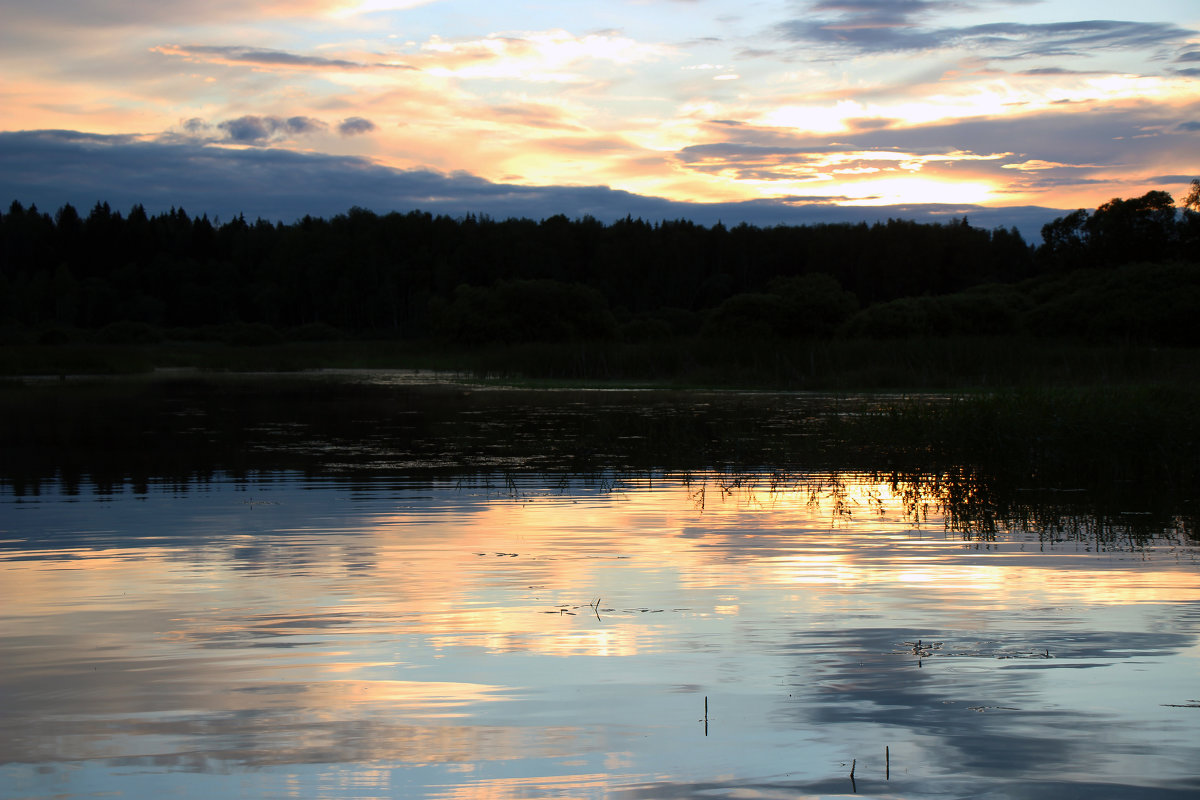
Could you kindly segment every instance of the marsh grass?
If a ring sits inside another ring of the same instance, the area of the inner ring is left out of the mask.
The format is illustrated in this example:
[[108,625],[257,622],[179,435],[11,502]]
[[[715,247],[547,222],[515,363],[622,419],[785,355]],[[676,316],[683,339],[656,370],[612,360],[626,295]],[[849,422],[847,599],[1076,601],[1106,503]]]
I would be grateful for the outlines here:
[[1078,482],[1090,484],[1148,479],[1182,488],[1196,484],[1200,459],[1193,444],[1200,439],[1200,416],[1195,407],[1194,385],[1158,383],[1046,388],[1028,388],[942,397],[909,397],[890,401],[876,413],[834,421],[844,438],[888,449],[891,459],[935,460],[944,464],[983,464],[1007,472],[1022,471],[1036,487],[1042,476],[1054,475],[1058,482],[1075,475]]
[[563,490],[576,479],[612,490],[613,476],[658,474],[684,478],[697,512],[708,503],[809,487],[832,514],[871,514],[870,506],[842,503],[846,483],[862,478],[889,485],[915,523],[935,511],[945,515],[946,528],[972,541],[989,541],[1008,528],[1020,527],[1056,541],[1077,540],[1091,546],[1129,549],[1172,529],[1195,537],[1200,483],[1200,415],[1193,405],[1194,385],[1072,386],[933,394],[803,394],[764,392],[527,390],[456,384],[378,386],[320,377],[190,373],[0,383],[0,483],[20,496],[56,482],[68,493],[139,491],[157,483],[183,487],[221,472],[237,476],[269,475],[280,470],[353,479],[399,475],[409,480],[450,476],[496,481],[497,495],[524,502],[526,480]]
[[446,371],[483,381],[569,385],[607,383],[698,388],[746,388],[825,391],[969,391],[1015,388],[1200,383],[1200,350],[1042,340],[1023,337],[927,338],[881,341],[862,339],[762,340],[679,337],[651,342],[604,341],[560,343],[486,344],[469,347],[425,342],[374,340],[306,342],[296,341],[247,346],[216,342],[164,342],[152,344],[112,344],[69,342],[54,345],[14,344],[0,346],[0,375],[126,374],[184,367],[210,371],[256,372],[335,368],[415,369]]

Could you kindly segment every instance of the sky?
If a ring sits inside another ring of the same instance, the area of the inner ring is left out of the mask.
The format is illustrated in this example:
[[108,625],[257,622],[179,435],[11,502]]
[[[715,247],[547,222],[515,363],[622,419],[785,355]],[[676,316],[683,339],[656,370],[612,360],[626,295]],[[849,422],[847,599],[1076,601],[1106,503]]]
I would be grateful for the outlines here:
[[289,222],[305,214],[328,216],[357,205],[381,212],[419,209],[456,215],[680,218],[765,224],[899,217],[930,219],[966,213],[976,225],[1018,225],[1028,237],[1054,213],[1163,189],[1181,200],[1200,167],[1200,2],[1193,0],[608,0],[602,3],[453,0],[0,0],[0,202],[38,203],[46,211],[69,201],[84,211],[99,201],[228,217],[241,213]]

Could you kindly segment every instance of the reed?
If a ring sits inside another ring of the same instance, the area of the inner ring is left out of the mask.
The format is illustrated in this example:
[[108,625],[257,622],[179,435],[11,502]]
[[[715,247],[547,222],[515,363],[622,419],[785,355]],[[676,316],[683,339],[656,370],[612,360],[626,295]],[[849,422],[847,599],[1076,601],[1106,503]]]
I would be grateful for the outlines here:
[[1200,349],[1158,348],[1116,344],[1089,344],[1011,336],[977,337],[930,337],[879,341],[866,339],[760,340],[678,336],[646,342],[613,341],[464,345],[417,341],[355,340],[313,342],[295,341],[246,346],[217,341],[168,341],[144,344],[108,344],[80,341],[53,344],[6,344],[0,347],[0,374],[116,374],[149,371],[157,367],[189,367],[213,371],[291,371],[316,368],[436,369],[496,382],[583,384],[598,382],[684,387],[767,388],[830,391],[985,391],[1009,388],[1096,386],[1175,382],[1195,385],[1200,379]]

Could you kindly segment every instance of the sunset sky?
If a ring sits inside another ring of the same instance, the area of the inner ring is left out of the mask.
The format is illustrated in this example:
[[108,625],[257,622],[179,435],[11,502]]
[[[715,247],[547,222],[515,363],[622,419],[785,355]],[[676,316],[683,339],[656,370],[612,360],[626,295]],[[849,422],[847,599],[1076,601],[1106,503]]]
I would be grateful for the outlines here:
[[227,216],[241,212],[289,221],[306,213],[329,215],[351,207],[538,217],[554,214],[797,223],[875,214],[918,217],[969,210],[977,224],[1032,224],[1048,209],[1073,209],[1163,188],[1179,200],[1200,170],[1200,4],[1193,0],[741,0],[610,0],[600,3],[451,0],[39,0],[0,0],[0,201],[89,207],[99,200]]

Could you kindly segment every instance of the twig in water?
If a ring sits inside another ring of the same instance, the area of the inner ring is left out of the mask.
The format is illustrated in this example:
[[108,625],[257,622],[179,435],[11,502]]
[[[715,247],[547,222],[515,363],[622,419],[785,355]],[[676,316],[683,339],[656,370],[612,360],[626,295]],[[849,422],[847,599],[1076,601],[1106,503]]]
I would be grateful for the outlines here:
[[855,778],[856,759],[852,759],[852,767],[849,775],[852,785],[852,792],[857,793]]

